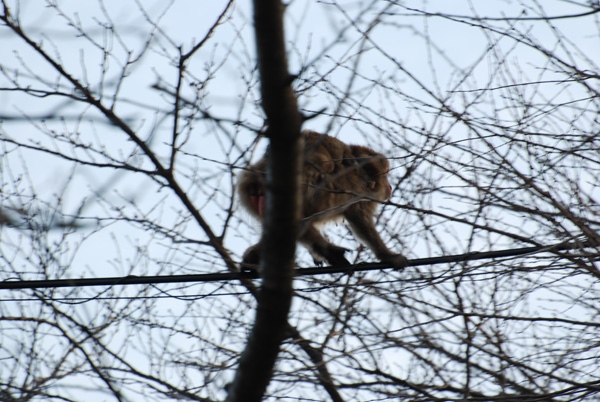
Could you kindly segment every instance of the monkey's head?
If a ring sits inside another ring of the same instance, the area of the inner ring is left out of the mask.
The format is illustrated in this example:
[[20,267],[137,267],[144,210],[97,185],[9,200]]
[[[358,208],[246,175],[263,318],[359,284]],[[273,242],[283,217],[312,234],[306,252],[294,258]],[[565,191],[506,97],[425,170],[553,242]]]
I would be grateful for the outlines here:
[[391,196],[392,188],[388,180],[389,166],[389,162],[385,156],[366,147],[353,145],[351,149],[359,167],[359,172],[365,181],[370,196],[381,201],[387,201]]

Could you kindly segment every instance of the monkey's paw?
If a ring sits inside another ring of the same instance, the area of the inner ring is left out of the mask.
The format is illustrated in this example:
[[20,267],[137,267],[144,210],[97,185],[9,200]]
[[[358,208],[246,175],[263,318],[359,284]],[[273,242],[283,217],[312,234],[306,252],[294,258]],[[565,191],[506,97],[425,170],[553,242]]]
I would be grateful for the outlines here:
[[394,254],[389,256],[382,259],[381,258],[381,262],[388,264],[395,270],[401,270],[404,268],[409,265],[409,263],[408,259],[401,254]]
[[305,244],[311,255],[316,266],[322,266],[325,261],[331,266],[345,266],[350,265],[349,261],[345,258],[344,253],[350,250],[327,243],[323,244],[315,244],[311,246]]
[[245,251],[242,259],[241,268],[243,272],[251,271],[255,272],[259,270],[260,258],[260,245],[258,244],[253,246],[252,246]]
[[351,265],[349,261],[345,258],[344,253],[350,250],[344,248],[332,245],[330,245],[322,250],[322,254],[325,260],[332,266],[346,266]]

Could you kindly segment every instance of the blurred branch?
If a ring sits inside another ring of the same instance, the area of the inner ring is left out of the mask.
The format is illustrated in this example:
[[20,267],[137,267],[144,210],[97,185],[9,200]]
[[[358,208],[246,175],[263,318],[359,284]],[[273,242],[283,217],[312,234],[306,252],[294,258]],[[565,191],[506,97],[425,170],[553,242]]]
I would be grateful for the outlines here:
[[228,389],[228,402],[260,402],[272,377],[273,368],[288,325],[287,318],[293,293],[292,282],[295,265],[295,253],[300,207],[299,199],[300,167],[300,152],[299,143],[301,119],[288,69],[284,36],[283,15],[284,8],[280,0],[254,0],[254,25],[261,83],[262,105],[268,120],[268,136],[270,140],[270,148],[267,161],[267,207],[263,223],[263,234],[260,269],[263,282],[259,292],[255,322],[240,360],[234,381]]

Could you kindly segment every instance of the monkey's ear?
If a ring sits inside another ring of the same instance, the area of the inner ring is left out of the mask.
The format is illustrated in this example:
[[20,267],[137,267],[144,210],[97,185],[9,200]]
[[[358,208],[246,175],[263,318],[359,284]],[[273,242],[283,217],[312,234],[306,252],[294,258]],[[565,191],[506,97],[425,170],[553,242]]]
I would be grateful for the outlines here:
[[354,153],[345,150],[343,153],[341,161],[343,166],[348,167],[352,167],[357,165],[357,161],[356,156]]
[[361,158],[364,160],[360,161],[362,168],[366,173],[368,177],[372,178],[376,178],[379,174],[383,173],[383,167],[381,166],[377,166],[381,164],[379,164],[377,159],[366,157],[368,158]]
[[361,149],[357,148],[358,149],[353,149],[355,157],[355,162],[359,170],[366,173],[367,177],[372,178],[376,177],[380,170],[377,164],[377,159],[371,155],[366,153]]

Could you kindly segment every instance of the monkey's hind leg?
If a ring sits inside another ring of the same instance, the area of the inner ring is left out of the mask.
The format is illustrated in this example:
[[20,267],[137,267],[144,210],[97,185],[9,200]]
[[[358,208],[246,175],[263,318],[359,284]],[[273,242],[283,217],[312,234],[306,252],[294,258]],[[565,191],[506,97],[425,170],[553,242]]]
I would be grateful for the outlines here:
[[258,271],[260,262],[260,253],[262,245],[262,242],[260,242],[248,248],[244,253],[242,259],[241,268],[243,272],[252,271]]
[[307,228],[300,237],[300,241],[310,252],[316,265],[320,266],[325,261],[332,266],[343,266],[350,265],[350,262],[344,257],[344,253],[349,250],[332,244],[326,240],[314,226],[310,225]]

